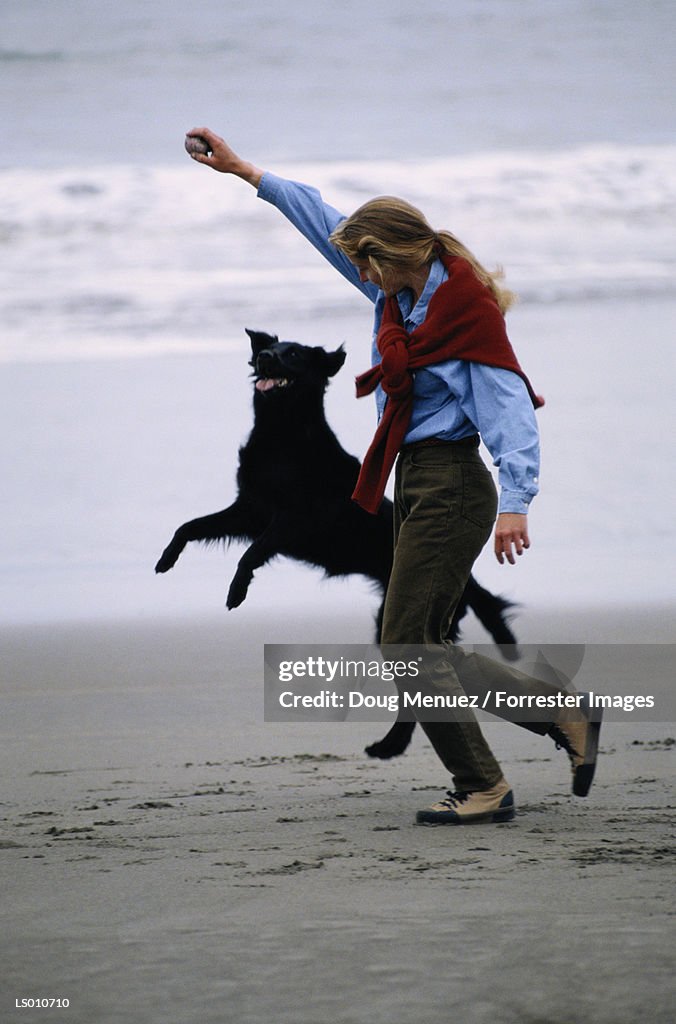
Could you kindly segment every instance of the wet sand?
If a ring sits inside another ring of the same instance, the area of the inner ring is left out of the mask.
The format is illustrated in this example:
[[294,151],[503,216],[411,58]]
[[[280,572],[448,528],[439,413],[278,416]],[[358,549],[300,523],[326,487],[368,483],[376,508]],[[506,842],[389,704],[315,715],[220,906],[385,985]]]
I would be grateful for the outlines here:
[[[465,1024],[632,1024],[641,1019],[670,1022],[673,1006],[671,887],[674,849],[670,810],[675,731],[673,723],[608,722],[604,728],[597,780],[586,801],[570,796],[568,758],[551,744],[505,723],[485,728],[515,790],[519,814],[510,824],[460,828],[415,827],[415,811],[436,799],[448,782],[419,730],[407,755],[390,763],[369,762],[361,750],[387,728],[385,723],[266,724],[262,720],[262,642],[322,642],[325,624],[278,620],[274,623],[224,615],[207,620],[19,626],[3,630],[2,821],[0,863],[4,1019],[43,1020],[47,1010],[14,1008],[21,997],[68,998],[57,1019],[82,1024],[96,1022],[343,1024],[461,1021]],[[529,614],[518,621],[522,638],[567,642],[585,635],[599,642],[667,642],[674,609]],[[345,617],[333,626],[332,640],[366,642],[363,619]]]

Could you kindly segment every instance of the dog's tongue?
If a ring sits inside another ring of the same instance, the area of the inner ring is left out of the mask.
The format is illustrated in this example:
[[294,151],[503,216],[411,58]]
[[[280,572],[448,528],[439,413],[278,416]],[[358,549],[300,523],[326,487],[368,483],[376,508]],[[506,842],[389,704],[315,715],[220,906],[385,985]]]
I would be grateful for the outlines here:
[[265,378],[257,380],[255,386],[256,390],[263,391],[263,392],[271,389],[275,387],[278,383],[276,379]]

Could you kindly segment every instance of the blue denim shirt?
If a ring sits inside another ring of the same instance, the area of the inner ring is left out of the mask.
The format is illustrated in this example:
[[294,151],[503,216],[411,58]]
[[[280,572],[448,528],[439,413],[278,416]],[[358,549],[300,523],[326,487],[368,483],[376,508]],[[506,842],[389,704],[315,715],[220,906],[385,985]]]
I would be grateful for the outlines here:
[[[434,436],[446,440],[457,440],[478,432],[498,469],[500,488],[499,512],[526,513],[531,499],[538,491],[539,457],[539,438],[533,407],[523,380],[513,372],[461,360],[449,360],[417,370],[414,375],[413,408],[405,444]],[[386,297],[375,284],[360,281],[358,269],[327,239],[345,216],[325,203],[317,189],[265,172],[259,186],[258,196],[277,207],[328,261],[375,305],[375,312],[372,342],[372,362],[380,361],[375,341]],[[408,288],[396,295],[406,328],[410,332],[424,321],[431,296],[448,275],[441,261],[436,260],[431,267],[427,282],[416,304]],[[379,387],[376,392],[378,415],[382,414],[386,398]]]

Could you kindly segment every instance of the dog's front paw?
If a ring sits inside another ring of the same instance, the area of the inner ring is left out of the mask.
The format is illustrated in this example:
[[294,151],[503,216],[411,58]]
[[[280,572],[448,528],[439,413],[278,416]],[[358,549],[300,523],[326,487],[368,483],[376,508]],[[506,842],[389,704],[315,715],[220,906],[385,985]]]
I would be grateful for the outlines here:
[[181,549],[177,550],[170,544],[163,552],[155,567],[155,573],[165,573],[173,567],[178,559]]
[[226,601],[226,606],[228,610],[232,610],[242,604],[247,595],[249,584],[252,578],[250,575],[237,573],[231,583]]

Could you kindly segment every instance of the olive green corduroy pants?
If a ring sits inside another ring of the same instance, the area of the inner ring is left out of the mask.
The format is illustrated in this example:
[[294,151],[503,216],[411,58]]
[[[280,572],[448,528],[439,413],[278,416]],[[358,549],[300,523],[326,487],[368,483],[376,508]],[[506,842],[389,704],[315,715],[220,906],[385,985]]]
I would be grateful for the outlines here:
[[[396,467],[394,511],[394,561],[385,602],[381,643],[385,645],[425,645],[430,653],[425,659],[429,690],[457,696],[493,688],[513,693],[556,694],[558,688],[479,654],[469,654],[445,640],[450,622],[476,559],[491,534],[496,515],[497,499],[494,483],[477,450],[478,441],[407,445],[399,455]],[[430,721],[426,711],[415,714],[442,762],[452,774],[456,790],[484,790],[494,786],[503,773],[491,751],[472,712],[465,708],[456,719]],[[545,735],[552,722],[522,723],[535,732]]]

